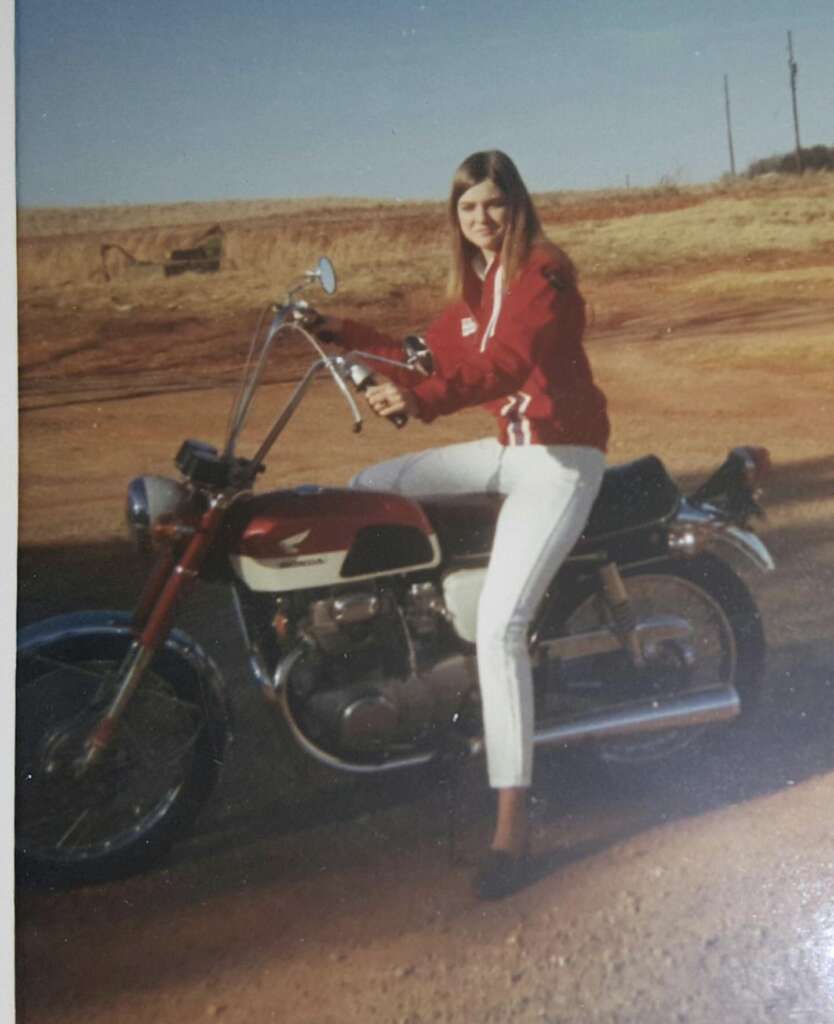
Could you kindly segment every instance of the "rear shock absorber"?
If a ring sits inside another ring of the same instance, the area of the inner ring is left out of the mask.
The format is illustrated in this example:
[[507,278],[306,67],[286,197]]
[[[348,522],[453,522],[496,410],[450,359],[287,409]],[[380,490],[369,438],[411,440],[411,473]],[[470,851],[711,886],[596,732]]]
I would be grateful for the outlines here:
[[598,570],[603,591],[612,622],[612,627],[632,659],[635,666],[639,668],[645,664],[637,633],[637,621],[624,583],[616,563],[610,562]]

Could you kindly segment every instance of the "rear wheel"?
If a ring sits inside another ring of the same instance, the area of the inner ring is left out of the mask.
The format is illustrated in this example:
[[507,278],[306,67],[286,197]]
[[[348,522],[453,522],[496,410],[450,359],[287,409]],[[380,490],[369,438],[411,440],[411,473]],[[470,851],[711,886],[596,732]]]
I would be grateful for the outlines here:
[[[740,696],[742,715],[749,714],[758,696],[764,665],[764,639],[759,612],[743,581],[723,562],[707,553],[689,561],[671,561],[623,572],[630,601],[638,622],[660,615],[683,619],[691,626],[691,636],[685,640],[666,640],[645,651],[646,664],[637,669],[624,651],[566,662],[560,666],[559,677],[562,699],[581,707],[644,702],[669,696],[733,686]],[[598,740],[594,749],[604,761],[622,764],[642,764],[680,754],[694,746],[710,728],[707,724]],[[563,631],[570,634],[591,631],[609,625],[607,607],[596,592],[584,596],[563,618]]]
[[112,697],[124,643],[86,636],[26,651],[19,655],[16,700],[16,857],[20,880],[100,881],[147,867],[163,855],[178,836],[188,828],[215,785],[218,769],[217,734],[209,726],[197,682],[154,667],[147,671],[121,719],[112,743],[89,768],[77,769],[87,735]]

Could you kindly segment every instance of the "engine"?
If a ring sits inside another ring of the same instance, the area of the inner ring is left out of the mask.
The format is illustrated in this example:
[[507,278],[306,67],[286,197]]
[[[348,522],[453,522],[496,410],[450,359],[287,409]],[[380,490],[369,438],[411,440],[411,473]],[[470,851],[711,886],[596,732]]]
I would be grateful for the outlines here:
[[477,720],[477,679],[474,658],[452,643],[442,601],[432,583],[411,585],[403,594],[380,588],[330,594],[309,602],[300,615],[286,617],[286,626],[303,650],[288,679],[293,712],[311,740],[333,753],[349,756],[398,751],[431,745],[439,730],[446,730],[451,721]]

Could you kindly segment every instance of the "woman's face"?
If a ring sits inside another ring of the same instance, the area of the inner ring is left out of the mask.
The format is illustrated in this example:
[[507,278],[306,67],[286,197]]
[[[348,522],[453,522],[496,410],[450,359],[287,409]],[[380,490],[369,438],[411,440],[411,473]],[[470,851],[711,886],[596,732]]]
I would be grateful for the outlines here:
[[509,217],[508,203],[506,197],[499,187],[488,178],[463,192],[457,202],[457,213],[461,231],[465,239],[480,250],[489,262],[500,249],[507,229]]

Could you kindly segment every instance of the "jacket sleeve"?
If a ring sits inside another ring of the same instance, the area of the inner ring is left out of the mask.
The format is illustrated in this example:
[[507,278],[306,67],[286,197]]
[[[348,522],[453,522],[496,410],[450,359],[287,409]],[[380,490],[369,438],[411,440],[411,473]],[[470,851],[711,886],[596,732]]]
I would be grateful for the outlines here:
[[[400,362],[404,361],[405,355],[403,344],[369,326],[346,318],[342,323],[342,328],[338,337],[333,339],[334,343],[345,350],[355,350],[362,351]],[[420,378],[415,372],[404,370],[386,363],[378,363],[368,360],[369,369],[390,379],[400,387],[411,389]]]
[[[462,408],[487,402],[515,392],[525,383],[547,347],[558,343],[561,330],[569,330],[583,314],[582,300],[574,284],[563,279],[558,265],[538,265],[525,271],[504,297],[496,330],[483,352],[473,351],[456,361],[456,365],[443,367],[442,372],[420,383],[414,390],[421,420],[429,422],[437,416],[452,413]],[[434,348],[432,330],[426,338],[430,348]]]

